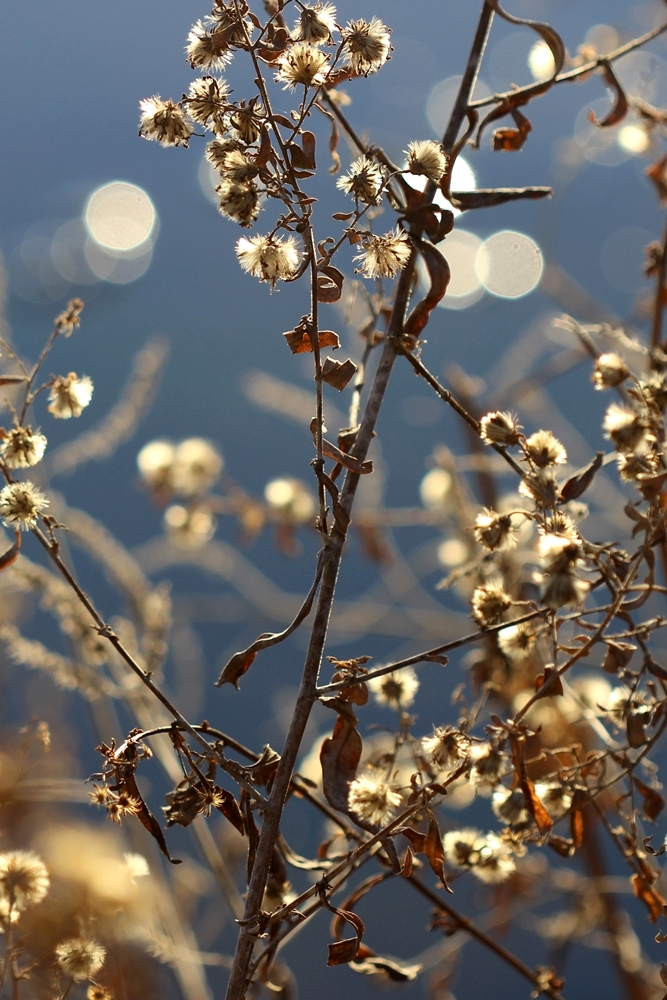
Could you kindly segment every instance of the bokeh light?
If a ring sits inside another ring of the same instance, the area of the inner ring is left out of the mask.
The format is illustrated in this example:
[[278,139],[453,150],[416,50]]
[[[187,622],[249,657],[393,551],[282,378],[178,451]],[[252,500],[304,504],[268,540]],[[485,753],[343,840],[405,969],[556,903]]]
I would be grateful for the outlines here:
[[476,235],[461,229],[455,229],[438,247],[448,261],[452,273],[447,293],[440,303],[442,307],[453,309],[464,309],[476,302],[485,293],[476,265],[477,256],[483,241]]
[[488,238],[479,249],[476,260],[477,272],[480,280],[487,290],[497,296],[505,298],[519,298],[533,291],[541,279],[544,265],[542,254],[536,243],[526,235],[511,231],[501,231]]
[[[437,137],[442,138],[450,116],[459,88],[462,78],[459,74],[442,80],[433,87],[427,100],[426,111],[428,119]],[[491,96],[492,92],[484,82],[478,78],[475,85],[473,99],[478,100]]]
[[102,186],[93,192],[89,198],[84,213],[84,220],[90,235],[98,244],[107,249],[117,251],[129,251],[148,241],[151,237],[157,221],[157,213],[147,193],[137,186],[126,182],[115,181]]
[[620,147],[633,155],[642,154],[647,150],[650,144],[650,139],[646,130],[637,125],[632,124],[622,125],[618,132],[617,141]]
[[555,62],[551,50],[544,40],[540,39],[533,46],[530,50],[528,56],[528,67],[535,80],[540,81],[548,80],[554,75],[555,67]]

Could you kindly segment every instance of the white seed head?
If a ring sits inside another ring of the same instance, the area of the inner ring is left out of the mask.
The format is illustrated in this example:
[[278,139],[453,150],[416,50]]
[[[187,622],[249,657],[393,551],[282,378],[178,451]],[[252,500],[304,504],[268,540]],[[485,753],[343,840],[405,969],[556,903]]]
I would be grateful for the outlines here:
[[16,427],[6,433],[4,438],[0,443],[0,455],[8,468],[24,468],[36,465],[43,457],[47,444],[47,438],[38,431],[33,432],[32,426]]
[[412,141],[408,145],[408,170],[412,173],[418,175],[424,175],[431,180],[438,183],[447,169],[448,158],[441,144],[433,140]]
[[382,768],[370,767],[363,774],[355,779],[349,786],[348,805],[350,810],[362,819],[374,825],[383,825],[390,820],[395,809],[401,803],[401,795],[398,787],[395,783],[388,781]]
[[419,681],[416,673],[412,667],[406,667],[381,676],[373,678],[368,681],[368,686],[378,704],[393,707],[405,708],[413,703],[416,694],[419,688]]
[[496,444],[510,446],[518,444],[520,439],[519,434],[521,427],[516,416],[508,412],[496,411],[484,415],[480,422],[480,435],[485,444]]
[[577,607],[583,603],[590,589],[590,585],[587,581],[579,579],[573,572],[556,572],[546,577],[543,585],[542,598],[545,604],[553,610],[557,610],[562,607]]
[[76,938],[61,942],[55,949],[57,963],[65,975],[77,982],[91,978],[102,968],[106,955],[106,949],[94,939]]
[[234,111],[230,113],[229,122],[234,132],[243,143],[251,144],[260,137],[262,125],[265,119],[265,113],[262,106],[254,99],[248,102],[241,101]]
[[404,268],[410,258],[411,250],[410,240],[406,233],[396,228],[382,236],[371,237],[364,242],[362,252],[354,257],[355,261],[361,262],[361,271],[365,277],[372,279],[379,277],[393,278],[398,272]]
[[491,551],[506,551],[515,547],[517,543],[517,530],[513,525],[510,515],[503,515],[489,509],[485,509],[477,515],[474,531],[476,540],[487,549]]
[[511,767],[506,754],[491,743],[478,743],[471,746],[470,755],[473,762],[470,779],[477,793],[485,797],[490,796],[494,788]]
[[539,544],[539,551],[543,567],[547,573],[569,572],[581,564],[583,553],[579,540],[564,535],[554,534],[545,534],[540,537]]
[[252,183],[239,183],[232,180],[224,180],[216,189],[219,197],[218,209],[221,214],[242,226],[248,228],[255,222],[261,209],[257,187]]
[[36,526],[38,517],[43,513],[49,502],[45,495],[30,481],[9,484],[0,491],[0,516],[5,526],[22,530],[30,530]]
[[315,45],[305,41],[298,41],[289,46],[279,59],[276,80],[285,83],[287,89],[294,90],[296,86],[300,84],[306,87],[319,87],[325,82],[330,56]]
[[536,636],[530,631],[530,627],[527,623],[500,630],[497,634],[498,645],[502,654],[513,664],[522,662],[530,653],[535,644]]
[[55,417],[59,419],[67,419],[80,416],[84,408],[88,406],[91,400],[93,392],[93,382],[89,377],[85,376],[80,377],[71,371],[66,377],[58,376],[50,388],[48,410]]
[[302,7],[299,18],[294,29],[293,36],[295,40],[308,42],[316,44],[321,44],[330,40],[336,27],[336,8],[330,3],[319,3],[314,6],[307,6]]
[[293,237],[286,237],[257,235],[249,238],[243,237],[237,242],[236,253],[243,270],[262,281],[268,281],[273,288],[277,281],[289,279],[298,269],[300,257],[296,241]]
[[567,453],[561,442],[548,430],[539,430],[527,439],[524,446],[526,454],[533,464],[540,468],[552,465],[564,464],[567,460]]
[[224,31],[208,30],[203,21],[198,20],[193,26],[189,33],[185,49],[187,58],[192,68],[211,71],[220,70],[232,60],[233,54],[230,48],[230,38]]
[[139,135],[149,140],[160,142],[164,146],[187,146],[194,129],[192,125],[186,120],[185,115],[181,107],[170,100],[163,101],[159,95],[140,101],[140,109],[141,113]]
[[603,427],[606,437],[612,441],[616,449],[621,452],[630,452],[638,456],[644,456],[650,448],[653,437],[649,432],[648,424],[644,415],[629,407],[616,403],[612,403],[607,410],[603,423]]
[[502,580],[496,579],[488,581],[475,589],[471,599],[472,615],[476,622],[483,627],[487,627],[499,623],[504,612],[512,606],[512,599],[505,590]]
[[376,204],[382,188],[384,177],[381,167],[373,160],[363,155],[352,163],[347,174],[340,177],[337,183],[337,187],[358,200],[370,205]]
[[422,747],[425,756],[434,766],[442,770],[457,766],[465,760],[468,754],[471,740],[468,736],[450,727],[435,727],[432,736],[422,739]]
[[212,122],[219,127],[222,121],[224,110],[224,105],[227,99],[229,91],[228,85],[224,79],[217,79],[209,76],[205,76],[191,82],[185,102],[190,116],[193,120],[205,126]]
[[348,23],[343,33],[345,42],[344,55],[345,62],[355,74],[366,76],[370,73],[375,72],[387,61],[391,49],[390,36],[390,31],[378,18],[373,17],[371,21],[357,20]]
[[145,444],[138,454],[136,460],[140,476],[144,483],[152,490],[163,492],[171,492],[173,487],[173,465],[175,453],[175,447],[171,442],[164,440],[154,440]]
[[468,868],[479,860],[479,850],[484,841],[483,834],[476,828],[464,828],[447,832],[443,837],[443,845],[446,861],[451,867]]
[[493,791],[491,805],[493,811],[498,818],[507,824],[514,825],[528,822],[530,815],[526,807],[525,797],[520,789],[511,790],[502,785],[497,785]]
[[553,468],[547,467],[536,472],[526,474],[519,485],[519,492],[533,502],[536,508],[540,510],[553,509],[560,498],[557,480]]
[[33,852],[18,850],[0,854],[0,900],[4,905],[10,918],[16,913],[42,901],[48,892],[50,881],[49,874],[42,860]]
[[487,884],[495,884],[503,882],[517,869],[510,846],[504,842],[493,832],[487,833],[479,847],[479,860],[472,867],[472,873],[481,881]]
[[279,524],[296,526],[303,526],[312,524],[316,511],[316,502],[311,491],[305,483],[300,480],[290,477],[279,477],[268,482],[265,487],[264,494],[268,506],[271,519]]
[[214,535],[217,521],[207,506],[197,506],[189,508],[179,505],[171,505],[165,510],[164,517],[165,529],[170,541],[176,548],[190,550],[199,549],[206,545]]
[[603,390],[615,387],[621,384],[628,378],[630,373],[624,360],[617,353],[607,353],[600,356],[596,359],[592,376],[592,380],[596,390]]
[[193,437],[183,441],[176,447],[173,458],[172,479],[174,492],[185,497],[197,496],[209,490],[219,478],[224,465],[223,457],[215,446],[203,438]]

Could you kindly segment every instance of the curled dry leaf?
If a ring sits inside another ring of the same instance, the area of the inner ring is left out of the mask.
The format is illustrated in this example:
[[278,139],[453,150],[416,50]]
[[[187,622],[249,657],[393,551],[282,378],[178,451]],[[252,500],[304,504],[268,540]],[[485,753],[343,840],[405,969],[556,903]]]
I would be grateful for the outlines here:
[[448,262],[439,250],[431,244],[413,237],[414,242],[427,267],[431,284],[429,291],[425,297],[420,301],[407,318],[404,329],[404,337],[409,340],[417,339],[427,324],[431,313],[444,296],[450,280],[451,274]]
[[653,887],[649,883],[642,875],[636,874],[630,877],[634,893],[647,907],[649,920],[654,923],[664,915],[664,908],[667,904],[667,900]]
[[362,739],[357,728],[357,720],[350,709],[345,715],[339,714],[332,736],[323,741],[320,754],[324,795],[331,806],[344,813],[348,813],[348,801],[349,785],[355,778],[363,747]]
[[566,503],[572,500],[578,499],[591,485],[596,474],[602,466],[605,455],[605,452],[597,452],[595,459],[568,479],[561,489],[562,502]]
[[[308,321],[303,321],[293,330],[283,334],[292,354],[310,353],[314,350]],[[318,341],[320,349],[327,348],[338,349],[340,346],[340,341],[337,334],[333,331],[327,330],[322,330],[318,332]]]
[[342,295],[344,280],[344,276],[340,270],[332,265],[325,264],[318,267],[317,280],[317,301],[323,303],[333,303],[339,301]]
[[612,91],[615,97],[613,106],[604,118],[598,120],[593,112],[589,112],[588,118],[592,123],[601,128],[610,127],[620,123],[627,115],[629,108],[629,104],[627,96],[610,63],[604,63],[604,69],[605,81],[607,85]]
[[357,366],[348,358],[345,362],[340,362],[331,358],[327,357],[324,362],[322,369],[322,379],[328,384],[340,391],[344,389],[357,371]]

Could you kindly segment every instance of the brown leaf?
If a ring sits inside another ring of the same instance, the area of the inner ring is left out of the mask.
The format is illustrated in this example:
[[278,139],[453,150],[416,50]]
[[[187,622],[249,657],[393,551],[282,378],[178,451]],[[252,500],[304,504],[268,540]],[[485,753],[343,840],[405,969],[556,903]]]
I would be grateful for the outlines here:
[[637,647],[630,643],[623,642],[612,640],[604,640],[607,646],[607,650],[602,668],[606,672],[612,674],[617,674],[619,669],[628,666]]
[[28,379],[27,376],[0,376],[0,386],[11,385],[16,385],[25,383]]
[[344,389],[352,378],[357,370],[357,366],[348,358],[345,362],[340,362],[327,356],[322,367],[322,380],[333,387],[340,391]]
[[408,338],[418,338],[428,322],[430,314],[444,296],[451,277],[451,273],[448,262],[436,247],[422,240],[412,237],[428,269],[431,285],[428,293],[424,299],[420,301],[407,318],[404,329],[404,336]]
[[272,150],[271,140],[268,130],[265,126],[262,126],[260,147],[255,159],[255,165],[260,169],[266,166]]
[[[284,333],[283,335],[293,355],[294,354],[308,353],[313,351],[313,347],[309,327],[310,324],[306,321],[302,321],[294,330]],[[318,340],[320,348],[330,347],[337,350],[340,346],[340,340],[335,332],[327,330],[322,330],[318,332]]]
[[245,833],[245,826],[243,816],[239,806],[232,793],[225,789],[220,788],[216,786],[215,791],[223,800],[220,804],[216,804],[216,808],[223,814],[242,835]]
[[17,560],[21,547],[21,532],[17,529],[15,532],[15,540],[12,546],[1,555],[0,556],[0,571],[6,568]]
[[412,849],[408,846],[402,863],[401,870],[399,874],[407,878],[411,876],[413,869],[414,855]]
[[446,890],[451,893],[452,891],[448,885],[445,877],[444,868],[445,856],[443,846],[442,838],[436,818],[431,809],[426,810],[429,823],[428,830],[425,838],[423,850],[433,871],[439,879]]
[[583,809],[586,800],[583,792],[576,790],[573,797],[573,803],[571,809],[570,818],[571,836],[576,850],[583,845],[584,832]]
[[657,191],[661,205],[667,201],[667,154],[648,167],[645,171],[646,176],[652,181]]
[[235,654],[228,662],[224,668],[216,684],[219,687],[226,683],[232,683],[238,691],[239,687],[238,681],[247,671],[255,660],[257,654],[257,650],[245,650]]
[[543,697],[551,697],[562,696],[564,692],[560,675],[557,669],[547,665],[543,675],[538,675],[535,680],[535,685],[536,699]]
[[182,860],[171,858],[162,829],[154,815],[150,812],[139,791],[134,774],[125,772],[123,778],[121,789],[139,801],[140,805],[136,814],[138,819],[155,840],[164,856],[173,864],[180,864]]
[[373,465],[372,461],[368,460],[362,463],[357,459],[352,456],[345,453],[326,439],[322,441],[322,450],[324,456],[337,462],[347,468],[351,471],[362,475],[373,473]]
[[656,922],[663,914],[663,909],[667,902],[654,888],[649,885],[646,879],[638,874],[631,876],[631,881],[635,895],[646,905],[649,911],[649,921]]
[[350,783],[355,779],[363,747],[362,739],[357,729],[357,721],[351,711],[345,716],[339,715],[331,738],[326,738],[323,742],[320,753],[320,760],[322,768],[323,792],[330,805],[344,813],[348,813],[348,792]]
[[335,938],[339,938],[343,930],[343,925],[352,907],[356,907],[357,903],[374,887],[385,880],[387,876],[383,874],[372,876],[360,883],[342,903],[340,909],[335,908],[335,915],[332,925],[332,934]]
[[665,799],[657,790],[650,787],[636,777],[634,777],[634,784],[644,799],[643,806],[644,813],[649,821],[654,822],[663,810],[665,806]]
[[543,835],[549,832],[553,826],[553,822],[547,810],[535,791],[534,784],[527,776],[521,783],[521,788],[523,792],[527,808],[534,820],[540,834]]
[[552,196],[553,190],[549,187],[526,187],[524,188],[510,188],[478,189],[468,192],[451,192],[450,197],[451,203],[457,208],[464,210],[489,207],[502,204],[511,201],[529,199],[538,199]]
[[424,853],[424,847],[426,838],[426,834],[420,832],[408,827],[404,827],[396,832],[402,834],[409,840],[416,854]]
[[581,469],[570,478],[566,482],[561,489],[562,502],[565,503],[578,498],[590,487],[596,474],[602,466],[605,455],[605,452],[598,452],[594,460],[585,467]]
[[413,982],[422,970],[422,965],[409,965],[374,954],[370,954],[361,961],[350,962],[350,968],[358,973],[377,977],[378,973],[383,973],[390,982],[399,983]]
[[356,958],[365,928],[363,921],[355,913],[338,908],[329,907],[341,918],[355,929],[355,937],[341,940],[329,944],[329,955],[327,965],[332,966],[348,963]]
[[607,85],[612,91],[615,97],[613,106],[604,118],[600,120],[596,119],[595,115],[591,110],[588,115],[588,120],[600,128],[611,127],[621,122],[627,115],[629,108],[629,103],[625,92],[610,63],[603,63],[604,69],[605,81]]
[[318,267],[317,280],[317,302],[328,303],[336,302],[341,298],[344,280],[344,276],[341,271],[332,265],[325,264]]
[[644,727],[648,719],[648,714],[640,710],[632,710],[628,714],[626,721],[626,730],[628,742],[632,748],[638,748],[644,746],[648,741]]
[[495,130],[492,137],[492,147],[494,151],[517,151],[522,148],[529,134],[532,130],[532,125],[528,118],[521,112],[515,108],[510,111],[512,117],[517,125],[516,129],[506,127]]
[[500,17],[512,24],[529,27],[540,35],[551,51],[554,61],[554,78],[562,70],[566,56],[565,46],[559,34],[548,24],[508,14],[500,5],[499,0],[488,0],[490,6]]
[[560,856],[568,858],[574,854],[575,846],[572,840],[556,835],[551,835],[548,840],[549,846],[557,852]]
[[280,755],[267,744],[264,747],[260,756],[256,762],[247,766],[243,769],[253,784],[264,786],[268,786],[272,780],[274,776],[281,758]]

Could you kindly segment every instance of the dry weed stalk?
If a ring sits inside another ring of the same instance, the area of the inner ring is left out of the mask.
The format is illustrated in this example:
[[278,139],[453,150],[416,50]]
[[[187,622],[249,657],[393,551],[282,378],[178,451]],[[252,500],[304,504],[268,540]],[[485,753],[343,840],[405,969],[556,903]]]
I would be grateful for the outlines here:
[[[598,845],[605,834],[629,869],[631,889],[653,922],[664,920],[667,902],[659,860],[666,849],[645,832],[665,808],[654,756],[667,725],[667,673],[655,646],[667,584],[665,423],[667,350],[662,333],[667,242],[648,248],[655,295],[647,343],[620,326],[557,320],[578,348],[563,352],[568,366],[590,357],[594,389],[612,394],[602,428],[609,446],[578,471],[569,467],[565,446],[548,428],[527,433],[515,413],[531,376],[528,372],[485,412],[460,373],[449,389],[426,367],[421,336],[449,281],[446,237],[455,225],[450,206],[470,210],[550,194],[547,187],[501,188],[462,193],[451,189],[452,166],[467,144],[477,145],[492,122],[494,150],[518,151],[532,131],[525,107],[558,84],[600,72],[615,101],[599,128],[612,127],[634,107],[648,132],[663,136],[667,114],[624,92],[613,63],[667,29],[667,24],[610,52],[568,55],[554,27],[511,17],[493,0],[485,1],[443,142],[414,138],[400,167],[381,149],[362,140],[345,115],[344,82],[381,71],[391,52],[391,32],[377,17],[339,24],[332,4],[265,1],[261,17],[245,0],[215,1],[211,14],[193,25],[185,52],[199,75],[179,102],[155,96],[141,101],[140,135],[166,146],[186,146],[206,132],[206,155],[219,174],[219,210],[231,222],[263,231],[237,239],[239,266],[263,283],[308,281],[311,310],[284,336],[292,354],[312,353],[316,392],[313,421],[315,499],[306,483],[287,478],[271,482],[262,501],[226,478],[220,453],[207,440],[151,441],[138,455],[139,472],[154,500],[165,507],[166,540],[142,552],[145,566],[186,560],[233,577],[239,590],[258,591],[241,556],[214,539],[217,516],[234,516],[246,538],[273,522],[282,550],[291,551],[298,530],[314,523],[321,545],[310,590],[300,605],[270,587],[256,603],[290,622],[281,632],[264,633],[227,663],[217,684],[239,687],[257,656],[311,621],[301,683],[283,748],[254,752],[211,724],[191,721],[166,691],[162,672],[172,620],[171,597],[101,525],[27,477],[42,460],[53,475],[110,452],[133,432],[152,395],[165,351],[159,343],[145,348],[123,400],[101,427],[48,456],[46,436],[29,422],[34,402],[47,391],[51,417],[76,418],[92,398],[92,379],[72,373],[38,381],[56,343],[78,329],[83,304],[75,298],[59,316],[39,359],[31,368],[3,341],[11,362],[0,382],[18,388],[10,426],[0,433],[0,517],[14,536],[1,559],[4,594],[36,591],[68,639],[68,656],[24,638],[9,615],[0,628],[10,658],[105,706],[120,735],[116,704],[136,722],[125,738],[97,747],[104,759],[90,795],[115,823],[136,817],[175,866],[164,830],[142,795],[137,778],[154,754],[173,786],[163,808],[167,826],[191,827],[239,930],[234,959],[204,954],[180,917],[174,880],[152,876],[155,919],[140,930],[149,952],[174,966],[186,997],[207,997],[204,964],[229,964],[227,1000],[268,992],[291,998],[294,981],[280,954],[306,920],[328,909],[334,916],[328,962],[385,983],[411,982],[423,967],[379,955],[366,944],[357,904],[391,878],[426,897],[445,940],[433,962],[432,997],[444,997],[463,941],[472,936],[526,979],[533,996],[564,997],[563,966],[568,945],[601,930],[629,998],[661,997],[666,979],[648,959],[607,881]],[[383,666],[370,666],[366,653],[344,660],[326,656],[337,582],[351,524],[358,528],[366,551],[382,563],[386,526],[432,524],[460,540],[468,554],[440,584],[468,602],[476,628],[459,638],[422,644],[422,651]],[[63,999],[87,983],[88,1000],[106,1000],[116,988],[104,980],[106,949],[118,946],[102,903],[86,900],[64,920],[34,917],[32,942],[16,932],[49,895],[51,870],[38,855],[22,850],[0,853],[0,914],[5,946],[1,980],[17,998],[29,976],[41,995]],[[472,441],[468,460],[440,450],[424,491],[426,510],[354,509],[361,481],[374,473],[369,450],[395,365],[406,362],[461,419]],[[495,15],[534,30],[550,50],[553,70],[545,81],[473,102],[473,91]],[[340,302],[347,291],[335,256],[345,244],[356,247],[362,307],[362,364],[333,359],[339,336],[321,326],[320,305]],[[468,646],[469,684],[456,693],[450,718],[434,717],[432,732],[417,735],[410,711],[422,674]],[[540,905],[542,888],[563,899],[563,911],[533,924],[551,947],[550,963],[533,969],[492,935],[493,924]],[[338,137],[342,131],[357,157],[335,185],[351,202],[328,223],[318,217],[308,183],[316,173],[316,115],[331,129],[332,172],[339,172]],[[73,541],[91,553],[126,601],[127,617],[108,622],[76,580],[63,547],[65,524]],[[586,537],[584,495],[599,484],[614,463],[625,491],[624,516],[613,539]],[[294,795],[310,803],[329,823],[327,837],[313,860],[296,855],[280,830],[283,813]],[[317,701],[337,713],[332,735],[318,745],[319,767],[312,775],[295,771],[308,721]],[[215,810],[244,843],[247,879],[242,891],[205,822]],[[441,830],[445,797],[469,803],[476,796],[490,800],[493,830],[461,825]],[[487,887],[494,905],[487,923],[466,917],[452,902],[457,880],[468,875]],[[371,698],[396,714],[395,732],[363,742],[356,714]],[[348,422],[333,443],[326,437],[324,384],[342,392],[351,383]],[[256,91],[235,102],[220,72],[237,53],[250,60]],[[135,853],[126,863],[125,934],[139,934],[139,903],[130,885],[149,871]],[[38,728],[27,732],[6,801],[23,801],[25,760],[47,736]],[[21,556],[22,537],[31,531],[49,560],[44,566]],[[662,200],[667,194],[667,157],[647,170]],[[290,885],[289,869],[319,872],[319,879],[298,893]],[[547,862],[545,849],[582,863],[578,871]],[[394,214],[386,233],[374,230],[382,205]],[[415,272],[420,259],[429,278],[423,298]],[[354,879],[369,864],[375,873]]]

